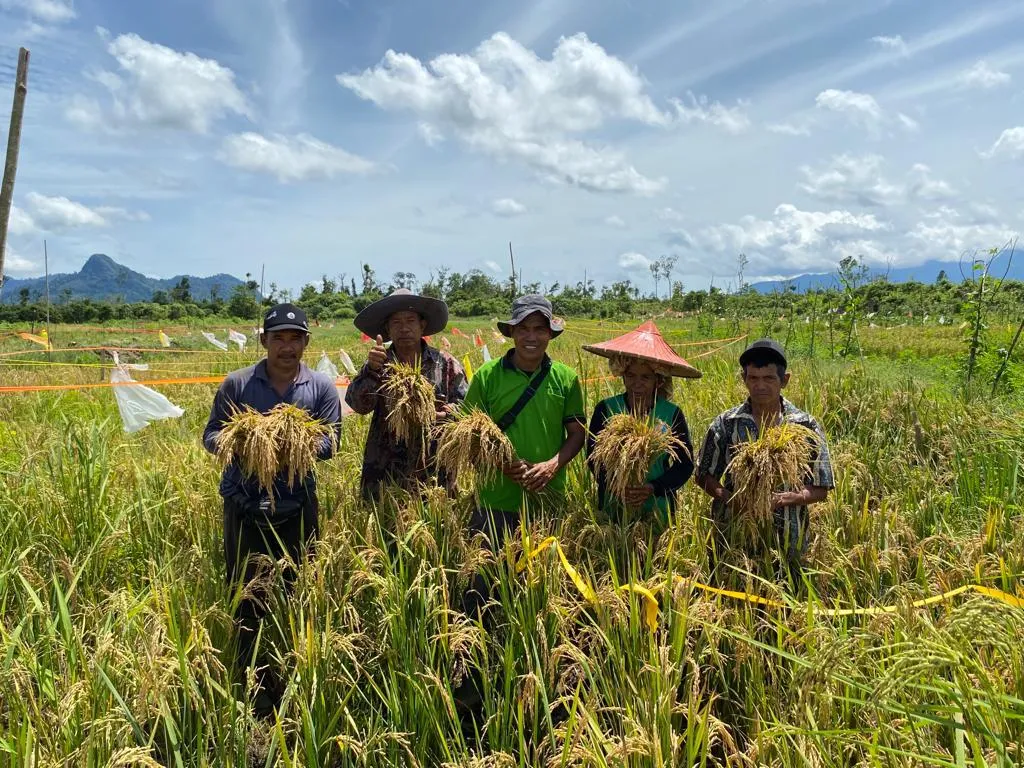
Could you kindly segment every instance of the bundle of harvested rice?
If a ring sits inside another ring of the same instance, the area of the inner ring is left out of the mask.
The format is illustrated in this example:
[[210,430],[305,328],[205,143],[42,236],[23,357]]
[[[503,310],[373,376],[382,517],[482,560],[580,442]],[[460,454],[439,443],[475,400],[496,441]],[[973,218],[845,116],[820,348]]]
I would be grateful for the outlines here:
[[419,366],[411,366],[397,361],[387,365],[380,390],[388,402],[387,426],[398,441],[411,446],[417,438],[421,444],[425,442],[421,439],[436,421],[436,396],[434,387],[421,372]]
[[803,488],[812,454],[816,446],[816,436],[812,431],[801,425],[786,422],[763,430],[757,439],[743,443],[737,447],[727,469],[735,489],[729,502],[734,516],[746,533],[763,533],[773,520],[774,506],[772,499],[774,492]]
[[438,468],[444,470],[451,476],[470,468],[474,469],[481,481],[486,483],[516,459],[515,451],[509,439],[486,413],[478,409],[471,409],[442,424],[437,430],[437,445],[436,460]]
[[638,486],[644,483],[652,464],[658,456],[669,453],[681,457],[687,450],[685,444],[674,435],[670,427],[661,420],[621,412],[611,417],[597,436],[591,458],[596,468],[604,474],[608,488],[616,497],[623,498],[629,488]]
[[276,477],[283,473],[290,489],[298,482],[304,480],[312,471],[323,438],[336,439],[336,433],[330,425],[310,417],[306,411],[291,404],[281,403],[264,415],[248,406],[235,410],[219,434],[217,442],[217,455],[225,466],[237,460],[244,476],[256,479],[261,488],[269,494],[272,510],[275,504],[272,488]]

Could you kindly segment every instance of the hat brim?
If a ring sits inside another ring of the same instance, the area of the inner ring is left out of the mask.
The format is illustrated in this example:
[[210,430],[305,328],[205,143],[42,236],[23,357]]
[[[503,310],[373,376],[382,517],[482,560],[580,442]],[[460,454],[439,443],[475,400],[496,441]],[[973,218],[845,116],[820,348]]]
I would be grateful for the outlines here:
[[310,333],[309,328],[296,324],[283,323],[283,324],[276,325],[268,329],[261,329],[260,331],[261,335],[271,332],[286,330],[294,330]]
[[702,379],[702,372],[687,363],[667,360],[652,356],[605,349],[594,345],[583,345],[581,349],[607,359],[624,358],[641,361],[656,366],[674,378]]
[[533,312],[517,321],[511,320],[497,322],[498,331],[504,336],[508,338],[512,338],[512,329],[532,314],[542,314],[547,319],[549,328],[552,334],[552,338],[556,338],[564,332],[564,324],[556,322],[553,318],[548,317],[540,310],[534,310]]
[[395,313],[405,311],[415,312],[425,319],[427,324],[423,335],[434,335],[444,330],[448,324],[449,314],[447,303],[437,299],[410,294],[410,295],[387,296],[374,302],[362,310],[353,321],[356,328],[368,336],[373,337],[386,335],[387,320]]

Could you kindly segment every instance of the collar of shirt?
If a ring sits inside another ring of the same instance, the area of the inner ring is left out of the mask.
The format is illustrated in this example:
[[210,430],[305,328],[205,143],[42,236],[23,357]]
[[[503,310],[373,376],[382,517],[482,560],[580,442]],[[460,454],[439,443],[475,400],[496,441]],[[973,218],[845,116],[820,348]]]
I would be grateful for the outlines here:
[[501,366],[506,370],[518,372],[528,377],[532,377],[542,367],[550,360],[549,356],[545,353],[544,357],[537,369],[531,372],[523,371],[516,366],[513,360],[515,352],[514,347],[502,356]]
[[[299,366],[299,370],[293,382],[293,386],[310,383],[311,377],[311,370],[304,362],[300,361]],[[270,386],[272,386],[267,370],[267,359],[265,358],[257,363],[253,372],[253,376]]]

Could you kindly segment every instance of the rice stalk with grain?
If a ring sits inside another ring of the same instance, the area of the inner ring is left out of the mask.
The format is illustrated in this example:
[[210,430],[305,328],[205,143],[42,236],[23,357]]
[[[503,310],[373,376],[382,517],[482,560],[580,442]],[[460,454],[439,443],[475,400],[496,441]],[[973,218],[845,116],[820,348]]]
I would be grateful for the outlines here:
[[816,443],[816,435],[804,426],[787,421],[779,425],[764,429],[757,438],[738,445],[727,469],[727,474],[732,478],[733,488],[730,504],[734,516],[744,535],[760,535],[769,529],[774,519],[773,495],[780,491],[797,489],[803,487]]
[[452,476],[469,469],[474,469],[480,481],[486,483],[516,459],[515,451],[509,438],[486,413],[478,409],[470,409],[439,426],[437,430],[437,445],[436,460],[438,468]]
[[620,413],[609,418],[604,427],[595,437],[595,445],[591,458],[596,469],[604,474],[609,490],[620,499],[624,497],[628,489],[644,483],[653,462],[661,455],[668,454],[679,456],[686,452],[686,446],[664,421],[648,417],[642,417],[629,413]]
[[281,403],[264,415],[248,406],[234,411],[217,437],[217,455],[224,466],[237,461],[244,477],[255,478],[261,489],[268,493],[271,509],[275,509],[274,484],[276,478],[283,475],[289,488],[304,480],[313,470],[321,444],[325,438],[335,441],[336,435],[331,425],[312,418],[306,411],[292,404]]
[[435,388],[422,373],[418,365],[413,366],[395,360],[386,367],[381,388],[382,395],[386,398],[388,409],[386,420],[387,427],[399,442],[407,445],[424,444],[423,436],[435,425],[437,411]]

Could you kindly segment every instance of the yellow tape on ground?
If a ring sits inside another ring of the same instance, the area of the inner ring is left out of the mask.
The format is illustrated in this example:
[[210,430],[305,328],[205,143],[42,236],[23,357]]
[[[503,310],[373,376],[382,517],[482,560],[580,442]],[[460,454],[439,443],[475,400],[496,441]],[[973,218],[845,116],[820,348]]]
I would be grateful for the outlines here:
[[[968,584],[906,604],[854,608],[812,609],[816,615],[830,617],[859,616],[872,616],[897,612],[904,608],[919,608],[942,603],[962,594],[973,592],[993,599],[1015,608],[1024,609],[1024,599],[991,587],[975,584]],[[584,599],[591,603],[597,603],[596,592],[570,563],[556,537],[550,536],[542,541],[537,547],[525,553],[515,567],[519,573],[534,559],[549,548],[554,548],[563,567]],[[802,607],[748,593],[715,587],[674,574],[671,581],[706,593],[763,606],[781,609],[790,609]],[[644,602],[644,621],[653,632],[657,627],[659,604],[655,594],[664,590],[670,584],[667,579],[649,588],[635,583],[620,586],[619,590],[640,595]]]
[[535,549],[524,554],[517,565],[517,572],[521,572],[529,562],[550,547],[554,547],[562,565],[581,594],[589,602],[596,603],[596,594],[592,588],[569,562],[556,537],[552,536],[542,541]]

